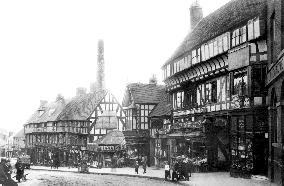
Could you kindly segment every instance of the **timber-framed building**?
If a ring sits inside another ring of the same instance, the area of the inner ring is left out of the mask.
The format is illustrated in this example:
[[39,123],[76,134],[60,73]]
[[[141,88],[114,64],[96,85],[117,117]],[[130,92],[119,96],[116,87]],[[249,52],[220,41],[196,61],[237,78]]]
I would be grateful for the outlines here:
[[[266,14],[267,0],[232,0],[214,12],[203,18],[195,25],[191,25],[191,30],[169,60],[162,67],[167,91],[171,98],[173,114],[172,129],[164,135],[176,136],[172,141],[169,150],[176,154],[185,149],[184,154],[189,156],[194,152],[199,151],[195,158],[202,159],[207,162],[208,170],[230,170],[233,176],[256,174],[267,175],[268,143],[268,127],[265,84],[267,62],[266,25]],[[192,20],[200,18],[202,13],[199,4],[194,4],[191,8],[191,16],[195,16]],[[200,135],[199,145],[191,145],[194,139]]]

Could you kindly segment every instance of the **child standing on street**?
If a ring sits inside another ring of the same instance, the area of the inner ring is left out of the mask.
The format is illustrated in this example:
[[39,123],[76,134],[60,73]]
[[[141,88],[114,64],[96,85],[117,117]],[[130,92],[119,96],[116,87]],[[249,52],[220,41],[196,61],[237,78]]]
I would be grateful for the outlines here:
[[139,164],[137,160],[136,159],[135,166],[135,173],[138,174],[138,172]]
[[169,177],[169,180],[171,178],[170,171],[170,167],[168,161],[165,161],[165,179],[166,181]]

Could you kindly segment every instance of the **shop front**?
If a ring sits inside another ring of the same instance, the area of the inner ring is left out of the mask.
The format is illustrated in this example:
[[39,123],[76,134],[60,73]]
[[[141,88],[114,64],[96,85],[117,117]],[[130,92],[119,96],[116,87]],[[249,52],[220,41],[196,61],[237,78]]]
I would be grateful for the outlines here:
[[231,137],[231,175],[235,177],[250,177],[251,174],[258,175],[262,175],[267,176],[268,162],[268,141],[269,143],[268,134],[268,119],[267,108],[261,108],[257,109],[251,109],[249,110],[231,113],[231,125],[230,129]]

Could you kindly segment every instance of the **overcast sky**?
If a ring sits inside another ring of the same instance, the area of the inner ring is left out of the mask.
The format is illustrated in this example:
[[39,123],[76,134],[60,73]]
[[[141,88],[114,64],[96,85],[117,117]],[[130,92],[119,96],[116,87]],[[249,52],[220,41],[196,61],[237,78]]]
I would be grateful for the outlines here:
[[[106,86],[121,102],[126,83],[138,82],[147,83],[152,74],[156,74],[159,83],[162,84],[161,67],[166,60],[170,57],[189,31],[190,26],[189,7],[193,0],[86,0],[82,1],[66,0],[33,1],[29,0],[10,1],[0,1],[0,84],[1,88],[0,95],[0,127],[15,132],[19,131],[25,122],[38,107],[41,100],[54,101],[59,93],[68,98],[75,96],[77,86],[89,88],[90,83],[96,81],[97,43],[99,39],[103,39],[105,46],[105,60]],[[230,0],[199,0],[205,16],[206,16]]]

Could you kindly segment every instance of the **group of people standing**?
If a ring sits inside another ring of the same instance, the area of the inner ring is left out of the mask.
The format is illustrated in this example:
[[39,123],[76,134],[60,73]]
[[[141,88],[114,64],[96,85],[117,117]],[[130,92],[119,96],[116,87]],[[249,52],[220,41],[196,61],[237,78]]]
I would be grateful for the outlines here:
[[139,164],[139,160],[136,160],[135,163],[134,168],[135,166],[135,173],[138,174],[139,165],[140,165],[141,163],[143,170],[143,174],[147,173],[146,172],[147,162],[147,157],[145,156],[143,156],[141,160],[140,164]]
[[[191,177],[191,174],[192,164],[187,157],[183,159],[177,159],[172,163],[172,167],[170,167],[169,163],[167,160],[165,163],[165,180],[172,179],[172,181],[178,181],[182,179],[187,180],[189,180],[189,177]],[[172,173],[171,175],[171,170],[172,168]]]
[[[8,185],[10,186],[19,185],[12,179],[11,175],[13,171],[12,167],[10,163],[9,159],[1,158],[0,167],[0,183],[4,186]],[[17,181],[20,182],[22,178],[23,179],[25,178],[24,171],[24,166],[22,163],[20,159],[18,159],[15,165],[16,171],[16,176],[15,176]]]

